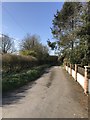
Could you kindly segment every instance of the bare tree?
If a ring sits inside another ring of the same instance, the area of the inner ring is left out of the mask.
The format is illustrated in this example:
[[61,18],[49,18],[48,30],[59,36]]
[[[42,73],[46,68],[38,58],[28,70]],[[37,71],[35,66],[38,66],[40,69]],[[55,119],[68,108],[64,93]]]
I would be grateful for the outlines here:
[[3,33],[1,38],[0,39],[1,39],[0,42],[2,39],[2,52],[3,54],[7,53],[11,53],[14,52],[15,48],[14,50],[14,43],[13,39],[8,36],[9,35],[3,35]]
[[[21,44],[21,51],[26,51],[26,52],[28,51],[28,53],[31,53],[32,50],[36,55],[37,58],[42,58],[42,56],[44,56],[48,54],[48,48],[46,46],[42,45],[42,43],[40,43],[40,37],[38,35],[29,35],[28,33],[27,36],[23,40]],[[30,54],[28,54],[29,56]],[[27,53],[26,54],[27,54]]]
[[35,47],[40,45],[39,39],[40,40],[39,36],[35,35],[33,35],[27,34],[23,40],[21,44],[21,49],[24,50],[31,50],[35,48]]

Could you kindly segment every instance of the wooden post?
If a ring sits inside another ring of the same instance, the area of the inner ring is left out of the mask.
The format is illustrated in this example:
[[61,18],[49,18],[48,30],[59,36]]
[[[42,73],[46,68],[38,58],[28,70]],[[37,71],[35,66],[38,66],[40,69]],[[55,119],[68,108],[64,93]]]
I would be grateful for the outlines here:
[[76,63],[75,66],[75,81],[77,81],[77,68],[78,68]]
[[70,74],[72,77],[72,64],[70,64]]
[[67,72],[67,62],[66,64],[66,67],[65,68]]
[[67,73],[69,68],[68,66],[68,62],[67,64]]
[[85,68],[85,74],[84,87],[84,93],[87,94],[88,92],[88,77],[86,76],[88,75],[87,71],[88,73],[87,69],[88,71],[87,67],[89,66],[84,66]]
[[66,71],[66,63],[64,63],[64,67]]

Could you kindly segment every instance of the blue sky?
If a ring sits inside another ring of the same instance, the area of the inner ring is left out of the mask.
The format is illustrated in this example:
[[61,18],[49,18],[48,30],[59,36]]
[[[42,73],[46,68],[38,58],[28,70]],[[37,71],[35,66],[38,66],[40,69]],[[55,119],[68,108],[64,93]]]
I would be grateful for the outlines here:
[[[27,2],[14,2],[10,3],[9,2],[5,3],[2,3],[2,19],[3,33],[10,35],[12,37],[17,39],[16,42],[17,45],[23,38],[27,33],[34,34],[36,34],[40,36],[41,40],[42,43],[46,45],[47,43],[48,38],[51,39],[52,39],[52,35],[51,32],[50,27],[52,27],[52,21],[54,17],[55,12],[56,14],[57,8],[59,11],[62,7],[63,3],[61,2]],[[1,32],[1,28],[0,30]]]

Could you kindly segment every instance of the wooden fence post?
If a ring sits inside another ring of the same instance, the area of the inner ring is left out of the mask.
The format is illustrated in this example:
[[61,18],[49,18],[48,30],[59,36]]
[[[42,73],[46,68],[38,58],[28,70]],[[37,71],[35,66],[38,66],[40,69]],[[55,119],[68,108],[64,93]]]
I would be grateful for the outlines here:
[[67,62],[66,64],[66,72],[67,70]]
[[70,64],[70,75],[72,75],[72,64]]
[[84,93],[87,94],[88,92],[88,77],[86,76],[88,75],[87,71],[88,73],[87,69],[88,71],[87,67],[89,66],[84,66],[85,68],[85,74],[84,87]]
[[67,73],[68,71],[68,62],[67,64]]
[[75,65],[75,81],[77,81],[77,71],[78,67],[76,63]]
[[66,71],[66,63],[64,63],[64,68]]

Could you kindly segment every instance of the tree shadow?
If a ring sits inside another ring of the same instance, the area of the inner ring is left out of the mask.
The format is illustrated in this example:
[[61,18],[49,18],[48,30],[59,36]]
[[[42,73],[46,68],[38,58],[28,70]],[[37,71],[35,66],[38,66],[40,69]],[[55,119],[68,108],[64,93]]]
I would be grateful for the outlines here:
[[19,89],[9,92],[5,93],[2,93],[2,106],[13,104],[17,103],[18,102],[19,104],[19,100],[25,97],[27,92],[28,92],[28,89],[31,89],[36,83],[37,82],[33,81],[24,86],[19,88]]
[[19,88],[10,92],[4,93],[2,93],[2,106],[9,105],[17,103],[19,103],[19,100],[25,97],[27,92],[28,92],[28,90],[32,88],[35,84],[38,84],[36,82],[39,78],[43,76],[44,78],[44,75],[49,73],[51,68],[52,67],[48,68],[47,68],[41,76],[40,76],[35,80],[28,83],[22,87]]

